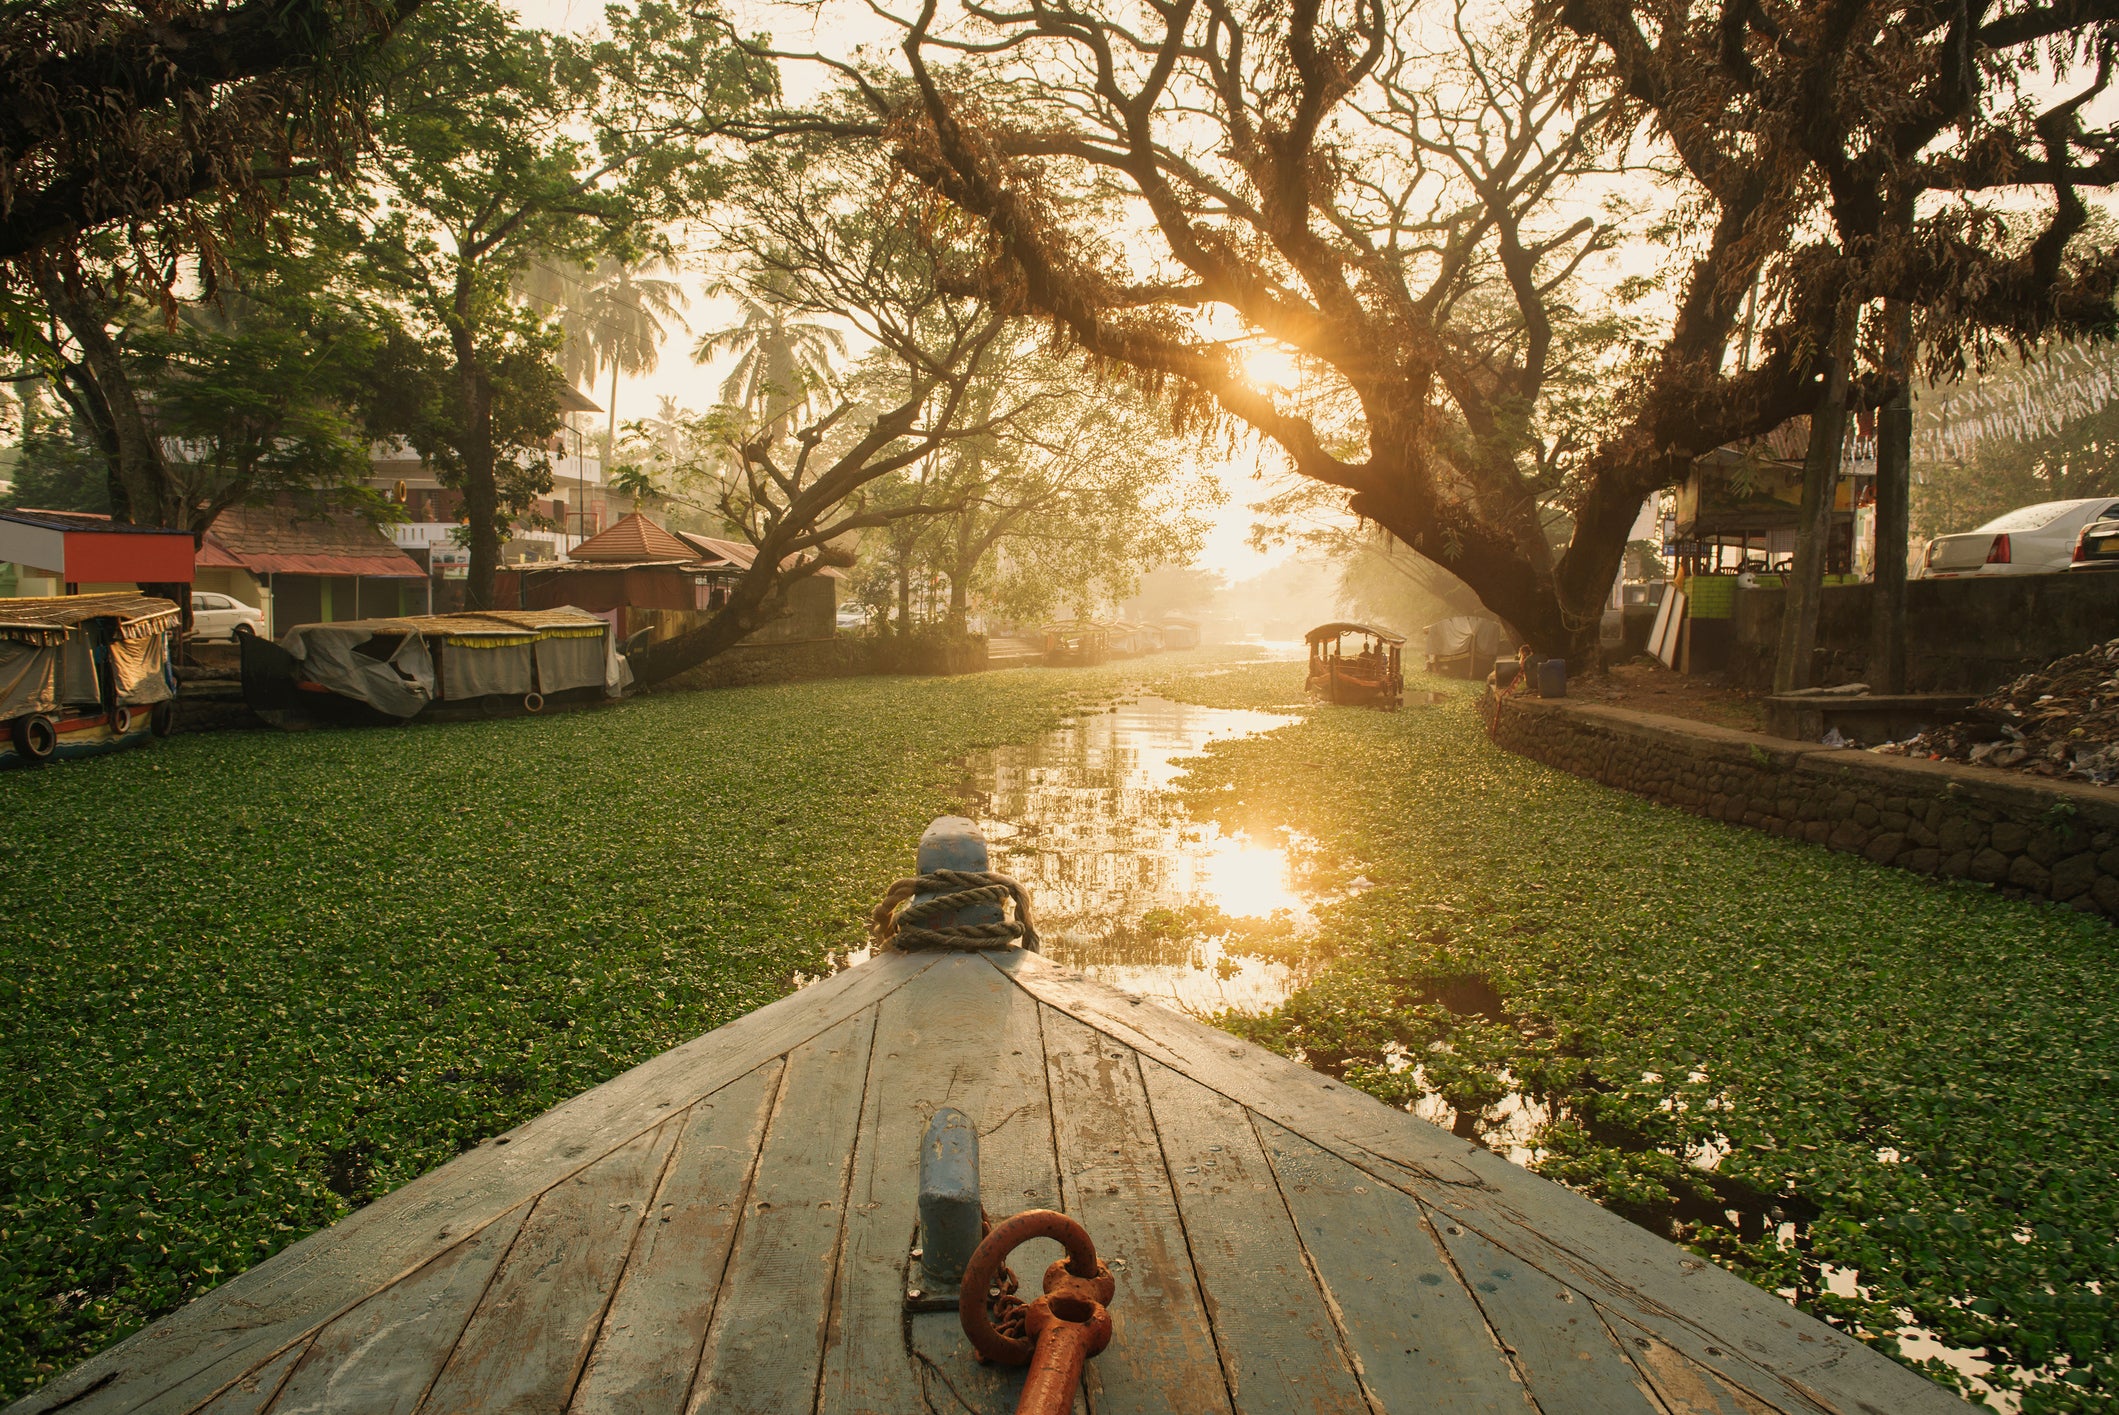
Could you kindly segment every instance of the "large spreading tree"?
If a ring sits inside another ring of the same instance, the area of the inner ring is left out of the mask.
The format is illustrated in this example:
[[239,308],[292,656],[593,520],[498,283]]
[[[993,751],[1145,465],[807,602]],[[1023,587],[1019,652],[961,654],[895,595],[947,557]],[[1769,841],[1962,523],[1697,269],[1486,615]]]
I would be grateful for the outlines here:
[[[933,503],[878,494],[897,474],[1011,427],[1040,397],[1033,389],[980,399],[980,378],[1009,324],[984,298],[955,293],[964,283],[965,254],[928,240],[898,193],[879,191],[872,177],[880,154],[873,148],[808,141],[770,146],[753,153],[735,174],[722,240],[738,286],[785,331],[805,326],[840,329],[869,351],[849,377],[836,378],[816,359],[797,386],[781,386],[769,373],[755,400],[690,420],[666,474],[751,548],[751,562],[707,622],[632,653],[633,672],[646,684],[665,681],[737,644],[782,612],[796,584],[829,568],[851,566],[856,538],[941,509]],[[784,373],[792,355],[760,348],[761,366]]]
[[[937,3],[901,20],[907,80],[844,68],[867,113],[838,132],[889,134],[901,169],[981,225],[990,243],[978,286],[1005,307],[1045,316],[1091,353],[1186,389],[1212,413],[1249,422],[1305,476],[1345,491],[1350,508],[1444,566],[1535,645],[1594,657],[1599,613],[1644,497],[1681,479],[1696,455],[1814,411],[1826,425],[1851,402],[1877,398],[1881,340],[1860,315],[1886,297],[1918,312],[1914,338],[1951,354],[1995,333],[2014,338],[2109,323],[2113,256],[2083,243],[2083,187],[2107,183],[2119,162],[2108,132],[2084,121],[2107,76],[2106,29],[2091,6],[2030,4],[1566,3],[1512,18],[1498,5],[1443,12],[1382,0],[1302,0],[1295,4],[1036,0],[1006,8],[971,0],[945,13]],[[1612,317],[1614,284],[1588,281],[1625,224],[1605,214],[1614,171],[1645,167],[1663,178],[1672,251],[1658,275],[1666,311],[1648,334]],[[1297,354],[1310,391],[1285,395],[1248,376],[1237,335],[1269,338]],[[831,114],[784,114],[754,132],[834,130]],[[1995,211],[2042,192],[2045,216],[2028,231]],[[1754,359],[1733,358],[1747,299],[1758,311]]]

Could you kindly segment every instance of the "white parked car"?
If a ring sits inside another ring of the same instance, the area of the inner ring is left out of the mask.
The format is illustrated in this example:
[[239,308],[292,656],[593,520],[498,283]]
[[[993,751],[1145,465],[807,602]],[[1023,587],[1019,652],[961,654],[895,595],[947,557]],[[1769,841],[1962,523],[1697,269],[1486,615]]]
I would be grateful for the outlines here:
[[2014,510],[1968,532],[1937,537],[1928,543],[1919,578],[1953,578],[1967,576],[2047,573],[2068,570],[2080,532],[2089,522],[2119,516],[2119,501],[2109,496],[2041,503]]
[[234,641],[237,637],[261,633],[265,625],[265,613],[261,610],[223,594],[195,591],[191,596],[193,615],[192,638],[199,640],[221,640]]

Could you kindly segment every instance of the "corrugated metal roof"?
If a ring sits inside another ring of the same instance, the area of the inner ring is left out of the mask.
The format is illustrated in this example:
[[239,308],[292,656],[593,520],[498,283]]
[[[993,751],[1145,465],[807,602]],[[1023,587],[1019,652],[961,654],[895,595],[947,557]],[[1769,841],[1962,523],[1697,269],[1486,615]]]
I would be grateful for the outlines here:
[[689,559],[684,561],[658,560],[624,561],[529,561],[501,567],[504,571],[528,575],[579,574],[636,570],[657,570],[681,573],[706,573],[730,569],[724,562],[704,559]]
[[237,557],[241,566],[254,574],[282,574],[347,577],[424,579],[428,573],[401,551],[388,556],[317,554],[248,554]]
[[245,568],[245,562],[222,547],[209,534],[203,541],[196,552],[194,562],[195,568]]
[[[747,543],[709,537],[689,532],[676,532],[679,536],[705,556],[722,560],[738,569],[748,569],[756,561],[757,549]],[[816,572],[825,577],[837,579],[844,578],[844,572],[837,567],[827,566]],[[799,557],[791,556],[782,561],[783,568],[794,564]]]
[[423,579],[427,573],[363,517],[343,511],[303,511],[281,506],[232,506],[223,511],[207,534],[196,564],[248,570],[252,573]]
[[0,509],[0,519],[59,531],[173,536],[180,535],[189,538],[190,532],[181,528],[138,525],[114,521],[108,514],[30,509]]

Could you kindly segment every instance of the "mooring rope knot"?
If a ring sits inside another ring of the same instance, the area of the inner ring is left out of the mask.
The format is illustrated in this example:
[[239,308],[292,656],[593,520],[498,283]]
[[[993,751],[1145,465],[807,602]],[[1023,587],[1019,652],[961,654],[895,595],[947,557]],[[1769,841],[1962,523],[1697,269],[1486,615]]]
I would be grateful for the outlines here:
[[[1014,942],[1033,952],[1038,947],[1025,888],[1012,877],[994,872],[939,870],[895,881],[872,912],[869,929],[872,945],[878,950],[913,951],[932,948],[975,950],[1005,947]],[[1016,919],[986,924],[951,924],[931,927],[925,922],[983,904],[997,904],[1013,899]],[[931,899],[913,902],[915,894],[933,894]]]

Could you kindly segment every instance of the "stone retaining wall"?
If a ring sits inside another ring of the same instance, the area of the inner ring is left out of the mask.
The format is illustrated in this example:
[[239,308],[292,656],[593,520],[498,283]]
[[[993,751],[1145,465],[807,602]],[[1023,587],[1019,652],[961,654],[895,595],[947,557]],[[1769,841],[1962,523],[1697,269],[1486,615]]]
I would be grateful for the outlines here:
[[1698,814],[1805,840],[1920,873],[1965,877],[2119,918],[2119,789],[2027,778],[1985,768],[1835,749],[1579,701],[1502,697],[1489,693],[1482,706],[1496,744],[1566,771]]
[[[1913,581],[1906,586],[1908,691],[1984,693],[2053,661],[2119,634],[2119,573],[2100,571]],[[1821,687],[1866,680],[1873,585],[1826,586],[1822,593],[1813,684]],[[1785,592],[1778,588],[1737,589],[1728,669],[1739,684],[1764,691],[1771,685]]]

